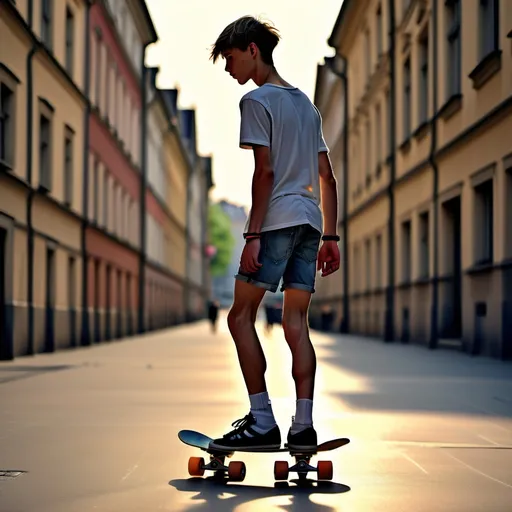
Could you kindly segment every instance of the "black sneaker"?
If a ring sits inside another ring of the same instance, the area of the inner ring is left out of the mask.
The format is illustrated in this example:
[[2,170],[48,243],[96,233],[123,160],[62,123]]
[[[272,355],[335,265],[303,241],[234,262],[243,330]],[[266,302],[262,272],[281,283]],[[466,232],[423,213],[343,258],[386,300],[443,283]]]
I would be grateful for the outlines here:
[[317,447],[317,434],[314,428],[311,426],[295,434],[291,434],[291,427],[288,433],[287,444],[287,448],[291,450],[315,451]]
[[236,428],[220,438],[213,440],[210,444],[210,449],[227,450],[237,450],[244,449],[248,450],[252,449],[267,450],[279,449],[281,446],[281,437],[279,428],[277,425],[267,432],[263,434],[256,431],[251,427],[256,424],[256,420],[251,413],[231,424]]

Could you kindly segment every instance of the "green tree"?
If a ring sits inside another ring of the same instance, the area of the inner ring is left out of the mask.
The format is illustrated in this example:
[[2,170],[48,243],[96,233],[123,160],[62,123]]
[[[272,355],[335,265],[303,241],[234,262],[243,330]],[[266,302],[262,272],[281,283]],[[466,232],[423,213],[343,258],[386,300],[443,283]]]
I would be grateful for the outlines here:
[[225,274],[231,261],[235,241],[232,232],[231,219],[223,210],[219,204],[209,204],[208,221],[210,244],[214,246],[217,251],[210,261],[210,270],[213,277],[221,276]]

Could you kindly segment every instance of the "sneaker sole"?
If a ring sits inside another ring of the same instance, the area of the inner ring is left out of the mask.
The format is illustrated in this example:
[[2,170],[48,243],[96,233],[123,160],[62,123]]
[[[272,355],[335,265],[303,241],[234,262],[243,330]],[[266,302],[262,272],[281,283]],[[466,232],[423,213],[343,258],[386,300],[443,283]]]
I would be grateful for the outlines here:
[[281,449],[281,444],[266,445],[250,446],[235,446],[237,447],[232,446],[218,445],[214,443],[210,443],[209,448],[210,449],[214,450],[234,452],[239,451],[273,451]]
[[293,451],[315,452],[317,451],[317,445],[308,445],[310,446],[302,445],[293,445],[287,444],[286,447],[288,450]]

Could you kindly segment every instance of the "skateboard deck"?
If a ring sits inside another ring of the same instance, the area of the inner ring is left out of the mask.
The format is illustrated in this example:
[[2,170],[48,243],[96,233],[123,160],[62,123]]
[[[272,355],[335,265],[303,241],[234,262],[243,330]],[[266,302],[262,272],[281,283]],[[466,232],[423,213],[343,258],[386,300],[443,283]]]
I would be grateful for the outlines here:
[[203,457],[190,457],[188,467],[190,476],[203,476],[206,470],[213,470],[217,476],[222,476],[227,472],[230,480],[237,481],[243,481],[246,473],[244,462],[230,462],[228,467],[224,465],[225,457],[231,457],[235,452],[258,453],[288,453],[295,458],[295,464],[290,468],[287,461],[276,461],[274,467],[274,475],[276,480],[287,480],[289,472],[296,471],[300,479],[305,478],[310,471],[317,472],[319,480],[331,480],[333,471],[332,461],[319,461],[316,468],[309,464],[311,457],[319,453],[330,451],[346,445],[351,441],[347,438],[338,438],[321,443],[313,450],[294,450],[286,446],[275,449],[260,448],[246,449],[220,450],[216,448],[210,448],[210,444],[214,439],[199,432],[190,430],[181,430],[178,434],[178,438],[185,444],[202,450],[210,454],[210,462],[206,465]]

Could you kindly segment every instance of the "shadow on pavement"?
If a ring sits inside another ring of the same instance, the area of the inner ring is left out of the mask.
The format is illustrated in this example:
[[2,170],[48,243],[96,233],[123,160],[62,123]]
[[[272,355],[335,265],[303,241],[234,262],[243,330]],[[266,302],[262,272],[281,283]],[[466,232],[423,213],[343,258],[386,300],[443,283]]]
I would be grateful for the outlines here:
[[417,345],[389,344],[385,345],[374,340],[349,336],[335,336],[335,343],[323,349],[317,356],[320,365],[326,363],[349,373],[353,379],[360,379],[362,388],[358,390],[335,391],[330,394],[356,410],[405,411],[437,412],[456,414],[480,414],[512,418],[512,363],[484,358],[471,358],[464,354],[441,351],[431,352]]
[[351,491],[350,487],[339,483],[312,480],[308,479],[303,482],[293,479],[287,482],[276,482],[273,487],[245,485],[230,482],[226,479],[213,476],[205,478],[176,479],[168,483],[179,491],[198,493],[190,497],[191,501],[205,500],[203,502],[189,505],[186,509],[195,511],[210,510],[234,511],[238,506],[249,502],[262,499],[283,496],[289,497],[291,502],[287,504],[278,506],[281,510],[296,512],[305,510],[317,512],[335,512],[336,508],[315,503],[310,500],[310,496],[317,494],[339,494]]
[[46,373],[71,369],[76,367],[74,365],[49,365],[39,366],[33,365],[0,365],[0,384],[30,377]]

